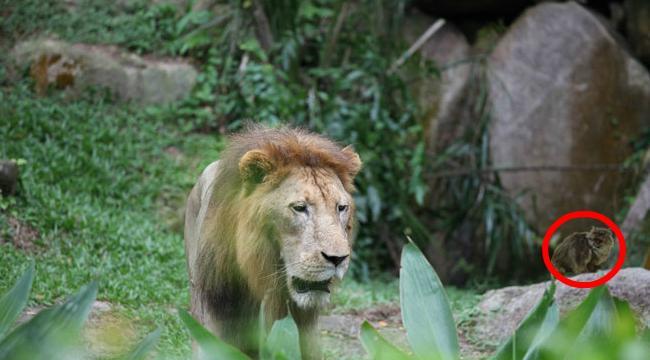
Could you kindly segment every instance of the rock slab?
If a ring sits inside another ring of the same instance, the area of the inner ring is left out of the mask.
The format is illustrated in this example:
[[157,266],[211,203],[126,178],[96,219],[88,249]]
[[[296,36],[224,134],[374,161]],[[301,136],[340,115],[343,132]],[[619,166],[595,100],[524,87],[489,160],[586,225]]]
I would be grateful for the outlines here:
[[181,99],[190,94],[198,75],[194,67],[184,60],[143,57],[135,54],[125,52],[114,46],[77,44],[72,44],[57,40],[47,39],[21,42],[16,45],[10,55],[14,68],[25,71],[28,65],[30,69],[29,73],[35,80],[37,92],[43,93],[50,86],[69,89],[75,95],[91,87],[107,88],[119,101],[129,101],[141,104],[163,104]]
[[598,169],[599,164],[621,164],[631,153],[630,141],[636,138],[650,122],[650,75],[617,41],[618,37],[603,20],[575,2],[560,3],[544,3],[527,10],[511,27],[499,42],[488,60],[488,83],[491,100],[492,118],[489,130],[491,159],[495,167],[561,166],[586,167],[593,165],[592,170],[502,172],[500,176],[503,186],[514,196],[524,194],[520,199],[529,221],[543,231],[559,216],[569,211],[586,208],[612,216],[622,204],[621,187],[626,178],[620,172]]
[[[540,300],[546,288],[550,285],[550,281],[527,286],[513,286],[487,292],[483,297],[478,306],[477,325],[472,331],[474,336],[483,342],[495,345],[500,344],[513,334],[518,325]],[[642,326],[650,329],[650,271],[642,268],[627,268],[620,271],[607,285],[612,296],[629,302],[632,309],[637,315]],[[575,308],[587,295],[590,289],[581,289],[570,287],[558,282],[555,298],[562,315]],[[603,276],[602,272],[578,275],[572,278],[579,281],[590,281]]]

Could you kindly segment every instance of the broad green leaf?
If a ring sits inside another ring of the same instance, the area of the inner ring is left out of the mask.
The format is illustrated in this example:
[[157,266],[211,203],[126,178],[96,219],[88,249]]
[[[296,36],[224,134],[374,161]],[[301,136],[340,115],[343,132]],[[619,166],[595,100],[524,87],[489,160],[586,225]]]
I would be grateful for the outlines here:
[[293,319],[289,315],[283,319],[274,322],[265,344],[265,355],[270,359],[300,360],[301,356],[298,329]]
[[392,344],[383,337],[371,324],[365,321],[361,326],[360,337],[363,346],[373,360],[390,360],[411,359],[413,358]]
[[[567,355],[568,358],[585,359],[599,359],[597,358],[610,359],[617,358],[619,352],[622,348],[626,339],[621,337],[616,337],[616,326],[621,320],[621,315],[618,310],[617,306],[606,287],[604,289],[583,329]],[[619,304],[621,311],[625,311],[623,304]]]
[[614,325],[614,332],[613,337],[622,342],[632,341],[637,336],[636,327],[636,321],[635,316],[627,301],[614,298],[614,303],[618,317]]
[[568,335],[575,339],[579,336],[590,317],[596,306],[606,290],[606,286],[599,286],[599,287],[592,289],[589,294],[577,308],[570,312],[566,318],[561,321],[560,325],[564,330],[568,332]]
[[640,338],[633,341],[627,342],[624,345],[621,351],[619,358],[627,360],[647,360],[650,353],[650,342],[645,342]]
[[492,359],[497,360],[505,360],[510,359],[517,360],[523,358],[533,342],[542,324],[545,320],[549,309],[554,302],[553,298],[555,291],[555,283],[552,283],[550,287],[545,291],[540,301],[528,314],[524,319],[511,337],[501,346]]
[[[591,290],[588,296],[558,324],[555,331],[548,337],[540,347],[540,357],[543,359],[550,359],[563,358],[569,354],[572,348],[574,348],[578,339],[583,332],[596,307],[606,291],[606,287],[601,286]],[[587,331],[595,331],[595,327]]]
[[202,353],[201,359],[206,360],[239,360],[250,359],[249,357],[236,348],[226,343],[222,340],[218,338],[206,329],[188,313],[184,309],[179,309],[179,316],[189,331],[193,339],[197,341]]
[[32,260],[30,264],[21,277],[15,284],[13,288],[4,294],[0,300],[0,338],[1,340],[4,334],[14,323],[24,308],[27,302],[31,288],[34,274],[34,261]]
[[538,330],[536,335],[527,351],[523,358],[525,360],[534,360],[538,359],[539,355],[539,349],[542,344],[547,340],[552,333],[557,327],[559,322],[559,309],[557,304],[553,303],[547,310],[543,321]]
[[642,341],[648,345],[650,346],[650,328],[646,328],[642,333],[640,336],[641,341]]
[[603,292],[598,300],[591,313],[580,334],[580,338],[606,337],[612,334],[615,320],[617,320],[617,310],[612,298],[607,288],[605,286]]
[[159,328],[154,331],[146,336],[124,359],[127,360],[141,360],[145,359],[148,354],[152,351],[159,339],[161,333],[161,329]]
[[38,313],[34,318],[18,327],[0,342],[0,359],[15,359],[19,360],[26,359],[64,359],[70,356],[69,352],[73,351],[73,345],[91,309],[97,293],[97,282],[92,282],[62,304],[44,310]]
[[412,243],[407,243],[402,250],[400,277],[400,298],[403,322],[406,328],[408,340],[415,354],[422,359],[459,359],[459,349],[455,323],[453,318],[445,291],[437,275],[420,250]]

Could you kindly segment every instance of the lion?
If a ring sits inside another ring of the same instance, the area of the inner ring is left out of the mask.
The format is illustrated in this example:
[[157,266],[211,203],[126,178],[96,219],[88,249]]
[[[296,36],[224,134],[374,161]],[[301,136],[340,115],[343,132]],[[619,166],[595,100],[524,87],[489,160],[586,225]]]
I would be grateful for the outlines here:
[[322,354],[318,341],[317,321],[319,310],[329,302],[331,288],[341,280],[348,269],[356,226],[353,180],[362,165],[359,155],[349,146],[343,148],[327,138],[299,129],[286,127],[274,129],[256,125],[231,138],[220,159],[207,166],[189,195],[187,203],[184,238],[191,292],[191,313],[207,328],[225,341],[254,356],[258,350],[258,318],[262,302],[265,328],[290,313],[298,326],[302,358],[314,359],[321,358]]

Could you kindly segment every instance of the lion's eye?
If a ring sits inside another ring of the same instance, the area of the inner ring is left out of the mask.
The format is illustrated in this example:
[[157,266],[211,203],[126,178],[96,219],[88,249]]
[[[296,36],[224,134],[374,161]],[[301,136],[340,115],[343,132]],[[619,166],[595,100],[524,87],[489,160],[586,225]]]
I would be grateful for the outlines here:
[[348,210],[348,205],[338,205],[337,207],[339,212],[344,212]]
[[296,204],[294,204],[291,206],[293,210],[297,212],[301,212],[302,213],[307,211],[307,207],[306,204],[300,203]]

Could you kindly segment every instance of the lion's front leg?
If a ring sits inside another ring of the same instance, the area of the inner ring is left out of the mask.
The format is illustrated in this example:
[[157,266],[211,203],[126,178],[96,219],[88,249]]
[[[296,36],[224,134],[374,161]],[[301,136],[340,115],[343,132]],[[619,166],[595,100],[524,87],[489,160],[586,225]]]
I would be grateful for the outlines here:
[[321,345],[319,341],[318,333],[319,333],[318,327],[316,321],[312,326],[299,329],[300,333],[300,342],[302,358],[312,360],[319,360],[323,359],[323,355]]
[[302,359],[315,360],[319,360],[323,359],[323,355],[321,345],[319,339],[318,316],[318,309],[301,309],[294,305],[291,308],[291,312],[299,330],[300,344]]

